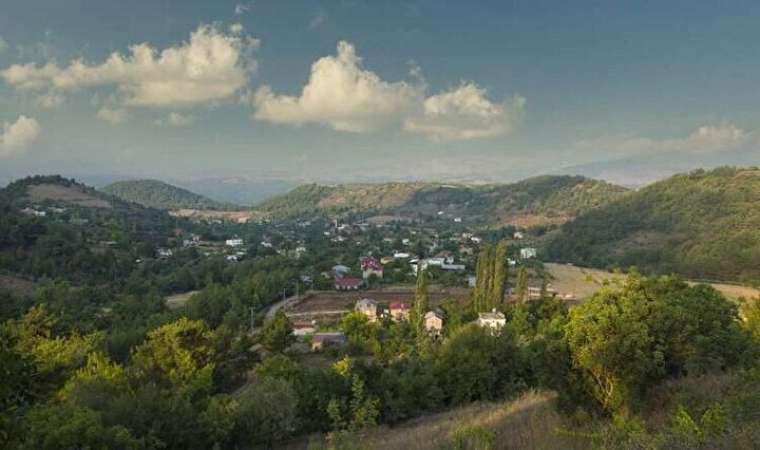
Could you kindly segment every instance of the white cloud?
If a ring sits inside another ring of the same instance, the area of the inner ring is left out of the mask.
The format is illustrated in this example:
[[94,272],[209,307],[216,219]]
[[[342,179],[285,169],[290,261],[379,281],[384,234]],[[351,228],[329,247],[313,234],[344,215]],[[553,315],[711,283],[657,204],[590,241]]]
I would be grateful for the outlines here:
[[310,21],[309,24],[309,29],[314,29],[319,27],[324,24],[327,20],[327,15],[323,10],[319,10],[313,17]]
[[329,126],[337,130],[353,132],[364,132],[376,129],[407,114],[421,100],[423,87],[409,84],[403,81],[392,83],[385,82],[374,73],[362,68],[361,58],[357,56],[353,45],[342,40],[337,47],[337,56],[325,56],[313,63],[309,80],[299,96],[277,95],[266,85],[256,91],[253,100],[256,110],[254,115],[256,119],[275,123],[294,124],[315,123]]
[[124,123],[128,117],[126,110],[122,109],[113,109],[109,107],[103,107],[98,110],[96,117],[102,120],[108,122],[113,125]]
[[39,123],[33,118],[29,118],[21,114],[16,121],[12,123],[8,122],[4,122],[0,136],[0,156],[8,156],[22,151],[39,136],[41,129]]
[[2,54],[7,50],[9,46],[7,42],[1,35],[0,38],[0,54]]
[[235,34],[226,34],[217,27],[201,25],[191,35],[189,41],[159,51],[147,43],[130,46],[128,55],[115,52],[100,64],[90,64],[80,59],[72,61],[67,67],[60,67],[55,63],[51,62],[39,67],[33,64],[14,65],[0,72],[5,81],[19,89],[55,88],[60,91],[74,90],[92,86],[114,85],[118,87],[124,105],[150,107],[181,107],[227,99],[246,85],[250,74],[256,67],[251,53],[258,46],[258,41]]
[[422,114],[407,119],[404,124],[404,129],[409,132],[422,134],[434,141],[464,140],[482,138],[491,138],[508,134],[513,131],[523,112],[526,99],[516,96],[511,103],[493,103],[487,97],[487,91],[470,82],[462,84],[457,88],[429,97],[424,101]]
[[745,131],[730,123],[724,123],[719,125],[705,125],[698,128],[687,136],[682,138],[662,139],[654,139],[632,136],[611,136],[579,141],[575,143],[574,147],[579,150],[605,150],[612,153],[626,155],[630,154],[676,152],[708,153],[735,150],[751,142],[756,140],[754,133]]
[[191,125],[195,120],[193,116],[185,115],[175,112],[171,112],[168,116],[167,123],[173,126],[178,127],[183,127]]
[[238,35],[242,33],[243,29],[243,25],[239,23],[234,23],[229,26],[229,30],[231,34]]
[[65,100],[64,96],[54,91],[50,91],[50,92],[40,95],[34,100],[37,106],[43,109],[55,109],[62,105]]
[[235,15],[242,15],[250,11],[253,7],[253,2],[248,2],[250,3],[240,3],[235,5],[234,11]]

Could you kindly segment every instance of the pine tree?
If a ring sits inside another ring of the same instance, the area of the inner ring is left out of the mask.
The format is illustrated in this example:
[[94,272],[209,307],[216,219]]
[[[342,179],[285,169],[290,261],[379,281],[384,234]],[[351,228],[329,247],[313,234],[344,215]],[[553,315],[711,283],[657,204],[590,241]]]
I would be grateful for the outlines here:
[[493,252],[493,258],[492,262],[493,266],[493,274],[492,289],[490,295],[490,305],[491,309],[500,307],[503,301],[505,291],[508,277],[507,252],[507,245],[506,241],[501,241],[496,247]]
[[517,299],[520,303],[525,300],[528,288],[528,275],[527,271],[525,267],[521,267],[518,272],[517,276],[516,285],[516,292]]

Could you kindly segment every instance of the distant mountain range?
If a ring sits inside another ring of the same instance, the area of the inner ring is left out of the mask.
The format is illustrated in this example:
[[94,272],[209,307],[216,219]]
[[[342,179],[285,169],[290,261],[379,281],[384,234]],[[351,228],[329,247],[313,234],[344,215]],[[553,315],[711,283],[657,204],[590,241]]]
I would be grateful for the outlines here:
[[305,218],[318,216],[332,217],[350,214],[367,216],[386,215],[408,218],[430,217],[459,218],[471,224],[488,224],[495,225],[509,223],[526,226],[555,223],[563,223],[582,212],[606,203],[626,192],[624,188],[607,183],[578,176],[542,176],[511,184],[489,185],[478,186],[419,182],[398,183],[322,185],[311,184],[301,186],[285,194],[276,196],[256,206],[254,212],[275,219]]

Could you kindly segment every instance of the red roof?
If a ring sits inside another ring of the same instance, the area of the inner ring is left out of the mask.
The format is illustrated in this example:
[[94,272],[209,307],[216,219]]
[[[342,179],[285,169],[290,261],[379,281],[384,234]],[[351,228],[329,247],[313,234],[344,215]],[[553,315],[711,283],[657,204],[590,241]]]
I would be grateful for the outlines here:
[[362,259],[361,264],[362,270],[366,270],[369,269],[381,271],[384,269],[381,264],[378,260],[373,257],[367,257]]
[[405,310],[410,308],[408,304],[403,302],[394,302],[390,304],[389,309],[392,310]]
[[363,285],[363,280],[358,278],[346,277],[341,278],[335,278],[335,286],[351,287],[355,287]]

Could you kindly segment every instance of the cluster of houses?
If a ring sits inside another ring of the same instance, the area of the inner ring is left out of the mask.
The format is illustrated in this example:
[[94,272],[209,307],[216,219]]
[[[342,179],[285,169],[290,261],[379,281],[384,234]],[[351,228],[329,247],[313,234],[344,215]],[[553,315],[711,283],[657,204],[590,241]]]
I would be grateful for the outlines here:
[[[409,320],[411,308],[408,303],[398,301],[390,303],[387,309],[382,308],[374,299],[362,298],[356,302],[354,310],[367,317],[370,322],[375,322],[385,317],[397,322]],[[297,322],[293,324],[293,334],[297,336],[311,335],[311,351],[319,351],[332,346],[340,346],[346,344],[346,335],[341,331],[316,332],[316,322]],[[477,325],[497,334],[506,324],[506,318],[504,314],[494,309],[490,312],[483,312],[478,314]],[[442,335],[444,324],[444,316],[439,310],[431,310],[426,312],[423,318],[424,329],[431,335],[436,337]]]

